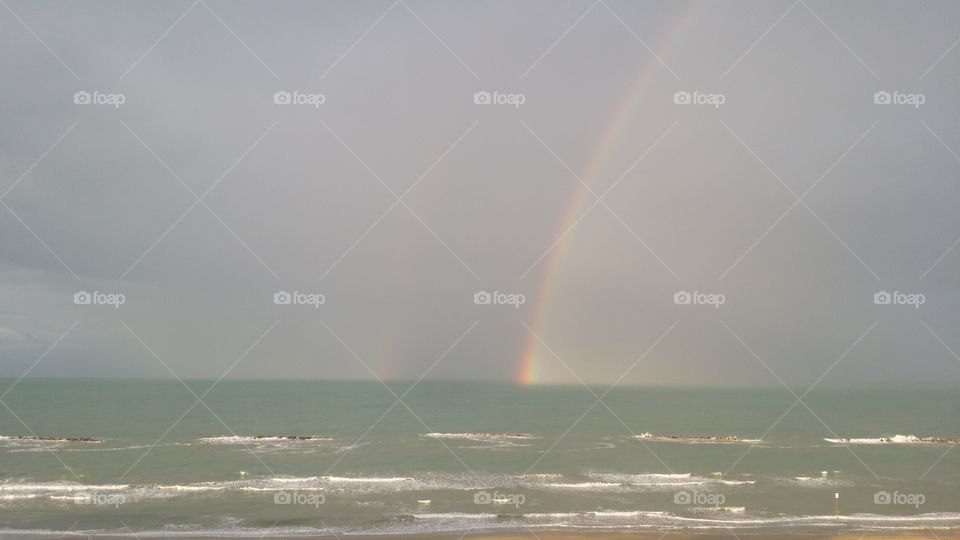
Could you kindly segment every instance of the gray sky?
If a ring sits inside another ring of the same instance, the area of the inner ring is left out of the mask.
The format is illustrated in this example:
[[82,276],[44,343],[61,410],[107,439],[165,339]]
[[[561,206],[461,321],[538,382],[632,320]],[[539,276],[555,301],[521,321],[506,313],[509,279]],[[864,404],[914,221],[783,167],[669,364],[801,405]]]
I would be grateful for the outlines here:
[[[92,2],[7,1],[0,13],[0,299],[0,376],[157,376],[208,377],[371,378],[439,378],[516,380],[530,343],[536,344],[536,382],[650,384],[789,384],[956,383],[960,378],[959,338],[960,202],[960,4],[953,2],[547,2]],[[520,307],[474,304],[478,290],[525,295]],[[274,304],[277,290],[325,295],[320,306]],[[122,293],[124,305],[76,305],[76,292]],[[724,295],[721,307],[675,304],[679,291]],[[280,91],[324,97],[320,105],[273,103]],[[122,105],[74,103],[82,90],[101,100],[122,94]],[[475,92],[497,95],[523,104],[475,104]],[[878,291],[900,292],[889,305],[873,303]],[[684,91],[705,103],[674,103]]]

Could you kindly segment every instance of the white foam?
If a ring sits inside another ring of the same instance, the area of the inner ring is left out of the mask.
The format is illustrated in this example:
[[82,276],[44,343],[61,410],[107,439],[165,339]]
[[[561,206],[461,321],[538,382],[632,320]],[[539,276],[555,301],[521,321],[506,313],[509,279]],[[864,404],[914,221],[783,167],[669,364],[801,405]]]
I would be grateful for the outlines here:
[[815,488],[820,487],[836,487],[852,485],[852,482],[835,477],[826,476],[822,475],[816,477],[806,476],[800,476],[785,478],[779,478],[773,479],[776,483],[781,484]]
[[667,442],[690,443],[695,444],[699,443],[706,444],[756,444],[764,441],[761,439],[746,439],[731,435],[727,436],[709,435],[665,435],[646,432],[632,437],[641,440],[648,440],[660,442]]
[[84,448],[59,448],[58,451],[65,452],[98,452],[121,451],[172,446],[190,446],[189,443],[172,442],[174,443],[135,445],[119,447],[106,447]]
[[589,477],[608,482],[617,482],[630,485],[648,487],[662,487],[713,484],[737,485],[754,484],[755,480],[727,480],[719,478],[711,478],[693,475],[689,473],[651,473],[635,474],[613,473],[591,473]]
[[482,433],[430,433],[422,434],[421,437],[439,439],[486,441],[523,440],[535,439],[536,437],[527,433]]
[[383,483],[406,482],[414,482],[415,478],[405,477],[349,477],[327,476],[322,478],[330,483]]
[[216,444],[244,444],[274,442],[307,443],[327,442],[335,440],[331,437],[310,435],[303,438],[295,438],[296,436],[228,436],[205,437],[198,439],[202,442]]
[[63,501],[68,501],[72,502],[77,503],[85,502],[90,500],[90,494],[82,494],[80,495],[52,495],[48,497],[50,500]]
[[32,492],[36,493],[53,492],[99,491],[117,491],[129,488],[130,486],[126,484],[96,484],[90,485],[73,482],[32,482],[20,483],[7,481],[0,484],[0,493],[27,493]]
[[[704,509],[707,513],[693,516],[654,511],[616,510],[517,514],[513,515],[461,512],[412,514],[374,525],[321,527],[297,526],[266,527],[262,528],[240,526],[238,522],[230,522],[218,527],[208,528],[192,524],[169,525],[160,529],[135,531],[140,538],[161,537],[172,538],[205,537],[235,538],[292,537],[320,537],[332,534],[345,535],[413,534],[491,530],[560,529],[587,530],[652,530],[661,531],[688,530],[717,531],[724,534],[731,532],[769,530],[772,534],[794,533],[800,528],[825,528],[850,527],[861,531],[865,529],[903,531],[920,529],[935,530],[955,530],[960,524],[960,513],[933,513],[914,515],[883,515],[871,514],[799,516],[795,515],[753,516],[737,507],[721,507],[717,509]],[[68,536],[71,531],[0,528],[0,536],[13,538],[25,536],[60,537]],[[113,529],[87,530],[72,530],[74,534],[129,537],[130,530],[118,527]]]
[[737,507],[715,506],[705,506],[703,507],[698,507],[693,509],[698,512],[715,513],[723,513],[742,514],[746,512],[746,507]]
[[953,439],[938,437],[918,437],[914,435],[895,435],[890,437],[868,438],[825,438],[824,440],[831,443],[840,444],[960,444],[960,439]]
[[281,483],[299,483],[315,481],[320,477],[312,476],[310,477],[273,477],[269,479],[270,482]]
[[83,484],[72,482],[57,482],[11,481],[0,482],[0,500],[15,501],[43,498],[55,500],[59,497],[63,500],[74,497],[88,498],[93,493],[112,493],[121,492],[130,488],[130,485],[112,484]]
[[17,494],[0,494],[0,500],[5,500],[9,501],[25,499],[31,499],[36,498],[40,496],[39,494],[31,493],[19,493]]
[[222,484],[208,483],[203,484],[183,485],[178,484],[170,485],[159,485],[154,488],[163,491],[190,492],[197,492],[220,491],[227,489],[227,486]]
[[436,519],[440,520],[457,519],[486,519],[497,518],[499,514],[483,513],[474,513],[452,512],[447,513],[423,513],[413,514],[414,519]]
[[550,489],[569,490],[579,490],[602,491],[610,490],[615,491],[622,490],[624,486],[620,483],[600,482],[576,482],[574,483],[550,483],[538,484],[534,487],[541,487]]

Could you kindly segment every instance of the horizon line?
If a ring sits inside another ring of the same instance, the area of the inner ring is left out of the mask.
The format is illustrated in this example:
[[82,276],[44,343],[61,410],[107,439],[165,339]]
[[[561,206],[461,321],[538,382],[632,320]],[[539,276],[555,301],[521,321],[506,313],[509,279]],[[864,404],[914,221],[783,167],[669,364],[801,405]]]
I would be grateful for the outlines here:
[[[602,382],[590,383],[583,382],[526,384],[510,379],[485,379],[463,378],[423,379],[418,382],[416,378],[374,379],[342,378],[294,378],[274,377],[266,378],[232,377],[223,379],[219,382],[345,382],[368,383],[382,385],[402,383],[446,383],[493,384],[523,388],[609,388],[611,384]],[[0,380],[18,380],[22,382],[29,380],[123,381],[166,382],[207,382],[216,381],[217,377],[182,377],[178,378],[143,376],[82,376],[60,375],[30,375],[22,378],[15,376],[0,376]],[[618,388],[667,389],[713,389],[722,390],[757,389],[788,390],[783,384],[747,384],[622,383],[615,385],[614,390]],[[853,390],[858,389],[907,389],[917,387],[928,387],[949,388],[960,387],[959,382],[921,381],[910,382],[870,382],[821,384],[816,388]],[[799,389],[805,390],[808,384],[787,385],[793,390]]]

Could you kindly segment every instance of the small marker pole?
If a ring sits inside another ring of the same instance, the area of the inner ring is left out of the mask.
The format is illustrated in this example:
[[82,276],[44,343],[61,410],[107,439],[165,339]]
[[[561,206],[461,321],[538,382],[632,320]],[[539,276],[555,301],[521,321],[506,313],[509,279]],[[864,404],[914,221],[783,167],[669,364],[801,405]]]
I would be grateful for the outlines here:
[[839,494],[837,491],[835,494],[835,515],[838,520],[839,517]]

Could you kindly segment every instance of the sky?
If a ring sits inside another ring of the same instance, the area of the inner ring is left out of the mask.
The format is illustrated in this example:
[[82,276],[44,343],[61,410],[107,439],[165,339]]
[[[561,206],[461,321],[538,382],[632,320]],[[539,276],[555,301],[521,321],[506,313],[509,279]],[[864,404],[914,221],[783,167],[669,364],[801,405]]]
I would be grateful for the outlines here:
[[196,1],[146,2],[63,2],[3,0],[0,16],[0,376],[486,380],[536,384],[659,385],[867,385],[955,383],[960,379],[960,288],[960,156],[960,4],[953,2],[820,1],[646,2],[603,0],[458,3],[414,0],[303,2]]

